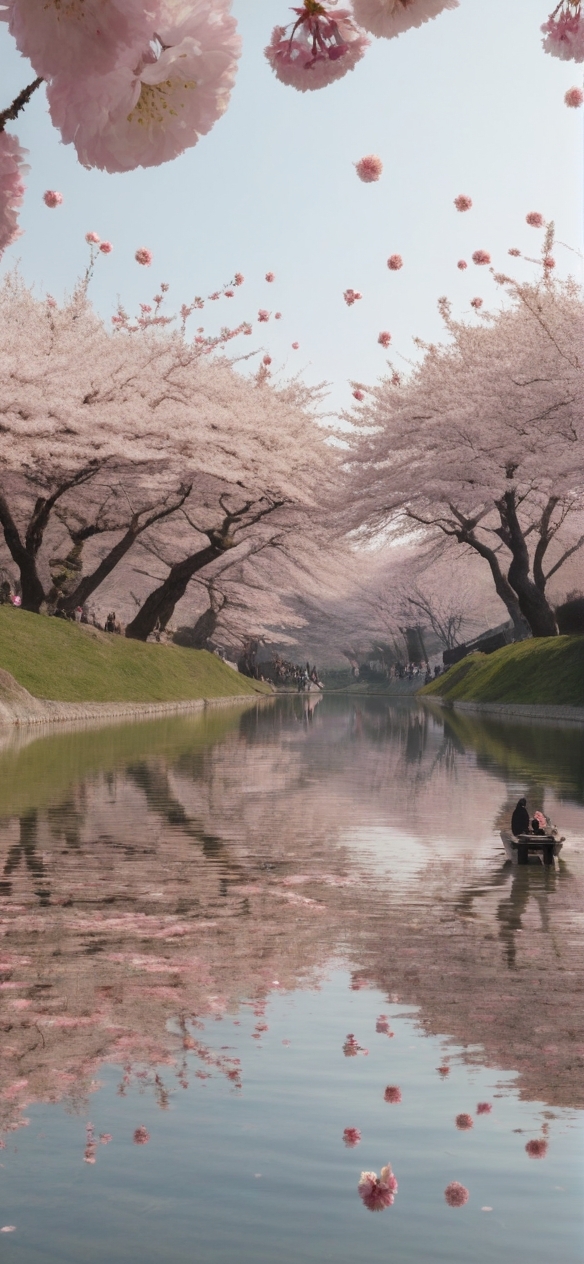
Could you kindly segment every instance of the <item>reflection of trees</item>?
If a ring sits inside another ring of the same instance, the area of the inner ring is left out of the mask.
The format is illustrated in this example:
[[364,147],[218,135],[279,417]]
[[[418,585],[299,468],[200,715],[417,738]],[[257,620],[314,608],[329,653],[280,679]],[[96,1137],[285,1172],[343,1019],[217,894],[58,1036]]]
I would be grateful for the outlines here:
[[[574,1048],[574,993],[582,974],[579,884],[572,873],[502,867],[493,826],[501,809],[501,785],[493,762],[483,772],[464,733],[409,705],[388,708],[382,700],[322,701],[308,725],[302,699],[294,697],[235,716],[210,735],[205,720],[165,722],[155,739],[138,726],[119,743],[114,761],[107,740],[101,741],[102,773],[97,766],[93,735],[76,734],[74,777],[54,768],[54,746],[45,748],[56,789],[52,797],[37,743],[28,748],[37,780],[22,763],[19,809],[0,830],[0,864],[10,885],[0,907],[0,1123],[11,1124],[27,1100],[83,1100],[102,1061],[120,1062],[127,1083],[138,1073],[154,1086],[164,1064],[164,1093],[185,1075],[188,1049],[200,1060],[201,1074],[221,1072],[237,1085],[236,1067],[210,1053],[199,1024],[249,1001],[259,1017],[274,986],[298,987],[343,944],[358,974],[420,1009],[420,1023],[469,1050],[462,1055],[519,1072],[523,1094],[573,1106],[582,1100],[581,1074]],[[381,832],[377,853],[369,849],[370,826]],[[28,785],[29,806],[22,802],[22,785]]]

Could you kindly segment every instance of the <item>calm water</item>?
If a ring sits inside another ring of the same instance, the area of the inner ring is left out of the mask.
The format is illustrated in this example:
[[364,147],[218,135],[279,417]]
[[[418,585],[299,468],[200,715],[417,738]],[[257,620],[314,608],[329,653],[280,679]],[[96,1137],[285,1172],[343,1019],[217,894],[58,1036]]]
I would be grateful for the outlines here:
[[[491,722],[376,699],[291,700],[131,726],[0,735],[0,1157],[0,1218],[2,1257],[12,1264],[235,1264],[351,1264],[358,1258],[451,1264],[581,1264],[583,1252],[584,730]],[[507,864],[498,834],[520,792],[549,813],[568,838],[555,870]],[[372,1215],[356,1190],[361,1173],[389,1163],[399,1183],[392,1206]],[[443,1192],[454,1181],[469,1191],[465,1206],[449,1206]],[[358,1129],[361,1140],[347,1146],[343,1130]]]

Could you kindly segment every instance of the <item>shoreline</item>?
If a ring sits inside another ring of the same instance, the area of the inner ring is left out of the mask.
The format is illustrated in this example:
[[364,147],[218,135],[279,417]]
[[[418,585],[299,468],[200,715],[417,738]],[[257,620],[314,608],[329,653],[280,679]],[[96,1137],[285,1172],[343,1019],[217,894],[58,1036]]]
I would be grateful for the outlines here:
[[549,704],[532,704],[461,701],[442,698],[439,694],[426,696],[418,695],[418,700],[427,705],[437,704],[443,708],[471,712],[503,718],[516,718],[559,722],[584,726],[584,707],[564,705],[556,706]]
[[173,702],[148,702],[142,703],[120,702],[88,702],[70,703],[39,699],[30,694],[25,704],[21,699],[11,701],[4,699],[0,700],[0,730],[5,729],[47,725],[51,726],[78,721],[116,721],[155,718],[166,715],[195,713],[217,706],[254,705],[259,700],[271,700],[270,695],[256,693],[232,695]]

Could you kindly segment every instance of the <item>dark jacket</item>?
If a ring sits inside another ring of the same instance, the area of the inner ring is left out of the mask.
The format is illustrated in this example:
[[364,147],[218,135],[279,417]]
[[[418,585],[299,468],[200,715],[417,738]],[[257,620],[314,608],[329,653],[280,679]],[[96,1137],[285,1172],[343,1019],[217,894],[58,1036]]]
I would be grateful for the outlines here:
[[530,826],[530,818],[526,807],[518,803],[512,815],[511,826],[512,833],[516,836],[529,832]]

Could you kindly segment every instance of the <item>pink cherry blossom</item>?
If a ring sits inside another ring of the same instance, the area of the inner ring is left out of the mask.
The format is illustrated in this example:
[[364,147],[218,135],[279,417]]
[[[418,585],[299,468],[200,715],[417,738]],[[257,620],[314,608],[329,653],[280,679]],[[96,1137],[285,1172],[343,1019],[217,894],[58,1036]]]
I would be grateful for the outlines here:
[[556,267],[556,263],[555,259],[551,256],[548,255],[543,258],[543,265],[544,269],[550,271]]
[[180,6],[172,0],[156,0],[155,11],[149,18],[143,38],[120,51],[115,67],[106,73],[81,76],[58,73],[48,85],[47,92],[52,121],[61,132],[64,143],[73,143],[82,165],[117,172],[158,165],[173,159],[208,133],[226,109],[235,78],[241,44],[230,9],[232,0],[224,0]]
[[293,342],[292,345],[292,349],[296,350],[299,349],[299,342]]
[[470,1130],[473,1126],[473,1120],[471,1115],[467,1113],[458,1114],[455,1121],[457,1129],[463,1131]]
[[413,27],[418,27],[437,16],[445,10],[458,7],[459,0],[353,0],[353,9],[356,20],[363,28],[378,37],[393,38]]
[[465,212],[471,209],[473,204],[471,198],[467,195],[460,194],[454,200],[454,205],[459,212]]
[[569,89],[568,89],[564,96],[564,101],[567,106],[571,108],[580,108],[584,102],[584,92],[579,87],[574,87]]
[[448,1205],[452,1207],[460,1207],[465,1205],[469,1199],[469,1190],[457,1181],[452,1181],[446,1188],[444,1192],[445,1199]]
[[479,310],[483,305],[483,299],[479,297],[476,297],[470,300],[470,304],[475,310]]
[[52,190],[47,190],[43,196],[43,200],[46,206],[50,208],[54,208],[62,204],[63,200],[63,196],[60,192]]
[[141,266],[150,266],[153,259],[153,254],[148,248],[142,247],[135,251],[135,259]]
[[507,251],[509,255],[515,257],[520,257],[521,253],[519,249],[517,248],[511,248]]
[[239,272],[234,275],[234,285],[237,287],[241,286],[244,282],[244,276]]
[[492,1109],[492,1103],[486,1102],[478,1102],[476,1110],[477,1115],[481,1115],[491,1113]]
[[99,1140],[100,1144],[105,1145],[109,1144],[113,1140],[112,1134],[106,1133],[101,1133],[99,1136]]
[[459,270],[463,271],[467,269],[468,265],[466,261],[462,259],[458,261],[457,266]]
[[104,254],[110,254],[113,250],[113,246],[111,242],[107,241],[100,242],[99,251]]
[[543,216],[540,212],[531,211],[526,216],[526,221],[528,225],[538,228],[544,227],[545,221]]
[[268,322],[270,317],[270,313],[265,309],[260,309],[258,313],[258,319],[257,317],[259,323],[264,323]]
[[265,278],[266,282],[271,283],[275,282],[275,275],[273,272],[270,272],[266,273]]
[[442,1078],[446,1078],[450,1073],[450,1067],[446,1065],[442,1065],[437,1068],[438,1072]]
[[88,244],[93,245],[99,245],[101,240],[98,235],[94,232],[89,232],[85,234],[85,239]]
[[344,1129],[343,1136],[343,1142],[347,1148],[354,1148],[361,1140],[361,1133],[359,1129],[352,1127],[348,1127]]
[[230,298],[234,297],[234,290],[230,289],[228,289],[224,291],[224,296]]
[[274,319],[279,320],[282,318],[282,313],[280,312],[276,312],[275,315]]
[[491,263],[491,256],[487,251],[480,249],[474,252],[472,256],[473,261],[476,265],[483,266]]
[[371,154],[360,159],[355,165],[356,171],[358,176],[361,181],[367,183],[379,181],[383,171],[383,164],[381,159],[378,155]]
[[545,1158],[548,1148],[548,1142],[543,1138],[529,1140],[525,1147],[525,1150],[529,1157],[537,1159]]
[[272,361],[272,357],[266,354],[263,358],[263,364],[267,366],[271,365]]
[[563,60],[584,61],[584,27],[579,0],[561,0],[541,29],[545,37],[543,41],[544,50],[551,55]]
[[353,396],[356,400],[361,401],[364,399],[364,392],[358,388],[353,391]]
[[25,188],[22,176],[29,170],[24,160],[27,152],[21,147],[16,136],[1,130],[0,135],[0,254],[22,234],[18,226],[18,209],[22,203]]
[[402,1094],[400,1088],[396,1086],[387,1086],[384,1092],[384,1101],[391,1104],[400,1104],[402,1100]]
[[385,348],[389,347],[391,340],[391,334],[387,331],[381,331],[378,337],[378,343]]
[[356,291],[351,288],[344,291],[343,297],[345,302],[348,306],[352,306],[354,303],[362,298],[362,294],[360,292]]
[[331,10],[313,0],[303,0],[302,6],[294,9],[297,19],[287,27],[278,26],[274,28],[269,46],[265,50],[265,55],[279,81],[303,91],[319,89],[342,77],[359,62],[371,42],[356,25],[348,9]]
[[138,1145],[144,1145],[148,1143],[150,1139],[150,1135],[144,1126],[140,1126],[134,1131],[133,1138],[134,1143]]
[[355,1035],[349,1032],[343,1045],[343,1052],[346,1057],[352,1057],[361,1054],[368,1055],[368,1050],[362,1047],[358,1042]]
[[395,1199],[395,1194],[398,1188],[398,1183],[392,1172],[391,1166],[388,1164],[382,1168],[378,1179],[376,1172],[362,1172],[357,1188],[364,1205],[371,1211],[381,1211],[392,1205]]
[[85,0],[81,3],[63,3],[59,0],[48,0],[39,6],[36,0],[4,0],[2,18],[6,20],[20,52],[31,61],[37,75],[47,79],[60,75],[82,78],[89,74],[103,74],[114,69],[121,56],[133,47],[147,44],[153,35],[152,22],[155,9],[151,4],[147,9],[141,0]]
[[387,261],[387,265],[388,269],[392,271],[396,271],[400,270],[403,266],[403,261],[402,257],[398,254],[392,254]]

